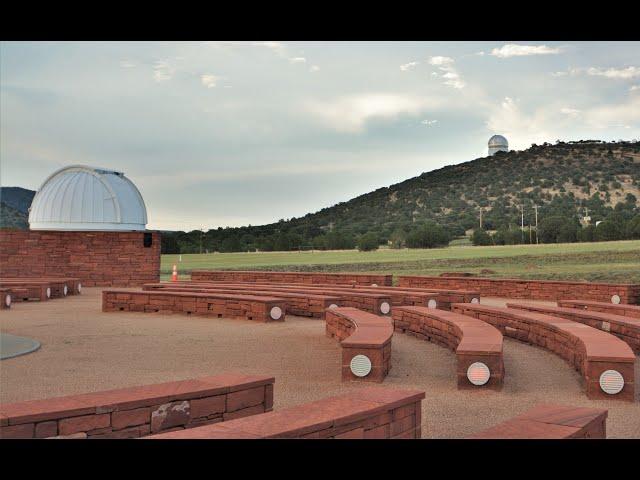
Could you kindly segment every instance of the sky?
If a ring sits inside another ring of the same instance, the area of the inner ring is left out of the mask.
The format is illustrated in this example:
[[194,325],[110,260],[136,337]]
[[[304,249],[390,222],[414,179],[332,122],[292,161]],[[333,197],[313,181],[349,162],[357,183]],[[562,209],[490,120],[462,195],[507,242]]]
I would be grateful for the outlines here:
[[136,184],[145,199],[150,229],[185,230],[263,224],[298,217],[432,170],[486,156],[488,138],[495,133],[507,137],[511,149],[522,150],[535,143],[589,139],[614,140],[640,138],[640,42],[346,42],[232,41],[220,42],[0,42],[0,184],[37,190],[48,174],[69,164],[82,164],[121,171]]

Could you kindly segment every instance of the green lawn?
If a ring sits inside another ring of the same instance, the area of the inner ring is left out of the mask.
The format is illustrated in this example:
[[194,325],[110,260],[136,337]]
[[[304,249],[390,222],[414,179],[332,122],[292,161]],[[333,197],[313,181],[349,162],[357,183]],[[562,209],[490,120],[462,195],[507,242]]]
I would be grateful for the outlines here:
[[193,254],[183,254],[181,262],[178,255],[163,255],[161,265],[162,279],[168,278],[173,264],[177,264],[180,274],[185,274],[196,268],[221,269],[257,269],[315,271],[352,271],[433,275],[448,271],[466,271],[479,273],[482,269],[488,269],[495,273],[482,274],[488,276],[505,276],[527,278],[567,279],[640,282],[640,241],[620,241],[614,242],[477,247],[467,246],[453,246],[437,249],[382,249],[373,252],[343,251],[327,251]]

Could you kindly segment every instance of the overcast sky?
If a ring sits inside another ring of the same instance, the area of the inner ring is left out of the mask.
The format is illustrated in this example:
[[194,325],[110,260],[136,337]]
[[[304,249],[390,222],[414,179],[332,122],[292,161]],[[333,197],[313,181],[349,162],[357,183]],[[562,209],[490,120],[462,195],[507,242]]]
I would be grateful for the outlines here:
[[512,149],[524,149],[536,142],[585,139],[631,139],[640,137],[640,42],[262,42],[87,42],[33,43],[4,42],[0,44],[0,180],[3,185],[37,189],[49,173],[68,164],[83,164],[121,170],[138,186],[146,202],[150,229],[189,229],[262,224],[299,216],[446,165],[463,162],[486,155],[486,142],[493,133],[506,136]]

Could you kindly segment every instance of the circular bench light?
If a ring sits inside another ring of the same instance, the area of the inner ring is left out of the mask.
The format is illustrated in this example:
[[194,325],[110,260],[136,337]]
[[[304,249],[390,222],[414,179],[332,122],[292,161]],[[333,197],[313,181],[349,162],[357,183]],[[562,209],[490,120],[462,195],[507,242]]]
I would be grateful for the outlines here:
[[277,306],[273,307],[272,307],[270,311],[270,315],[272,319],[277,320],[281,318],[283,313],[281,308]]
[[472,298],[470,303],[474,304],[478,304],[479,303],[479,299],[476,297],[474,297]]
[[599,379],[600,386],[603,391],[608,394],[613,395],[617,394],[623,389],[624,385],[624,380],[622,376],[618,371],[612,370],[607,370],[602,373]]
[[47,286],[46,293],[47,298],[50,298],[51,296],[51,289],[52,288],[48,287]]
[[68,292],[68,288],[66,284],[65,284],[63,288],[63,292],[64,296],[67,296]]
[[389,313],[391,308],[388,302],[382,302],[380,306],[380,309],[381,313],[386,314],[388,314]]
[[620,304],[621,300],[620,296],[616,294],[614,294],[611,298],[611,303],[616,304]]
[[5,297],[5,304],[7,308],[10,308],[12,302],[12,298],[10,294],[7,294]]
[[433,309],[437,308],[437,301],[433,299],[429,299],[427,304],[428,308]]
[[377,287],[379,286],[375,283],[373,283],[372,282],[371,287]]
[[354,356],[351,360],[350,365],[350,369],[353,374],[358,377],[366,377],[371,371],[372,365],[370,360],[367,356],[360,354]]
[[490,371],[488,367],[484,363],[480,362],[475,362],[469,366],[467,370],[467,377],[472,384],[477,386],[481,386],[485,384],[489,381],[490,377]]
[[80,293],[82,289],[82,284],[80,283],[78,283],[77,288],[78,293]]
[[331,309],[339,308],[338,307],[338,305],[334,303],[333,303],[328,307]]

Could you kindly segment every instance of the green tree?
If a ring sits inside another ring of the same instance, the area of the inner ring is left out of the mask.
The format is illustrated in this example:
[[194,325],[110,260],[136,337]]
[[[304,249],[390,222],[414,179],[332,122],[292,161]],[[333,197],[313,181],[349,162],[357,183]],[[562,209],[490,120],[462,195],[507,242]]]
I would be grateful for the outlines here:
[[445,229],[441,226],[432,222],[427,222],[422,226],[415,229],[408,234],[406,242],[407,247],[412,248],[431,248],[442,247],[448,245],[450,238]]
[[475,229],[471,238],[472,244],[476,246],[481,246],[492,245],[493,243],[491,236],[483,229]]
[[379,243],[377,234],[373,232],[368,232],[359,238],[357,246],[358,250],[363,251],[370,251],[377,250],[379,246]]

